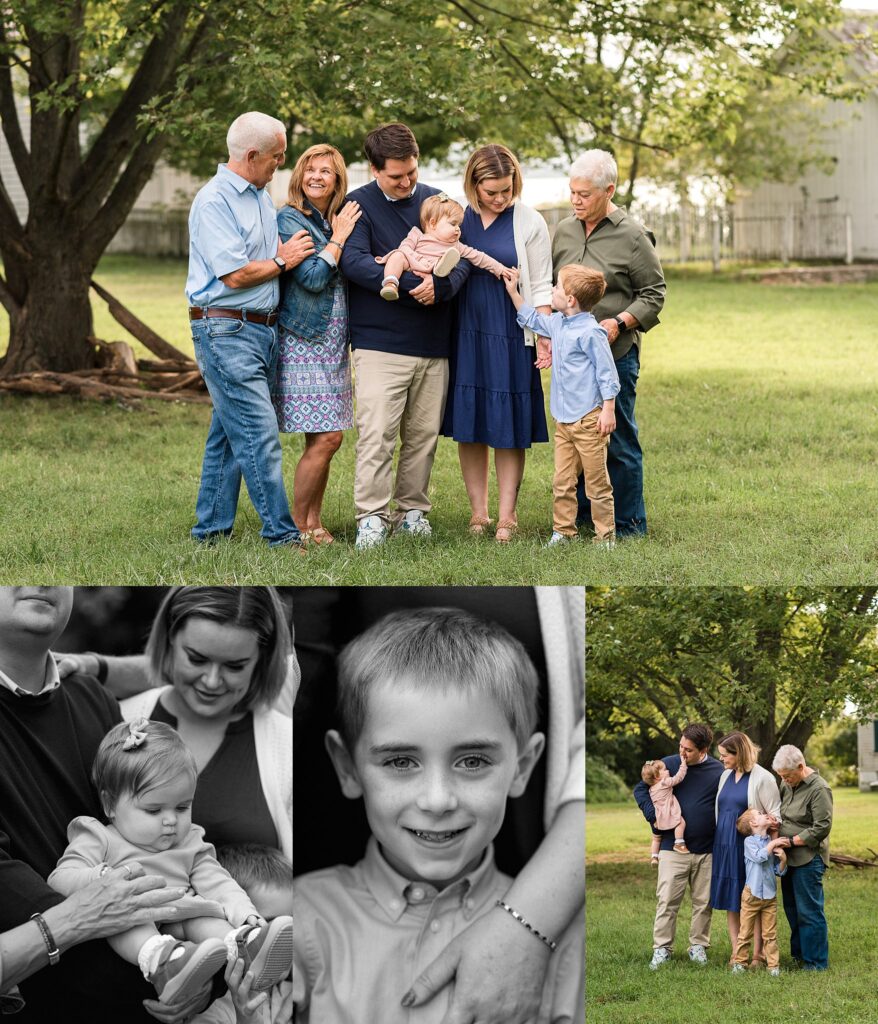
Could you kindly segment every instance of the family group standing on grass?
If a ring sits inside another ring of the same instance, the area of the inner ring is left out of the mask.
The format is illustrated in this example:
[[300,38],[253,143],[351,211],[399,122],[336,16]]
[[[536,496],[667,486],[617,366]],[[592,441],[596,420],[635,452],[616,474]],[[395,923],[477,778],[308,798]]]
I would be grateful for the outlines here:
[[782,904],[790,927],[790,954],[802,970],[825,970],[829,963],[828,930],[824,909],[823,874],[829,863],[828,837],[832,824],[832,795],[829,785],[807,764],[801,751],[793,745],[781,745],[771,764],[781,783],[757,761],[759,750],[745,733],[735,730],[718,740],[719,761],[708,754],[714,738],[710,726],[693,722],[682,731],[678,754],[647,762],[633,796],[653,830],[651,858],[658,871],[657,902],[650,967],[655,971],[671,958],[678,914],[687,887],[690,891],[692,909],[688,954],[692,963],[707,964],[712,910],[726,910],[731,950],[730,968],[737,974],[749,968],[767,967],[772,976],[781,973],[777,934],[777,877],[781,879]]
[[[646,533],[641,450],[634,412],[641,334],[657,324],[666,289],[654,245],[646,231],[613,202],[617,170],[611,154],[589,150],[570,167],[572,215],[560,223],[552,241],[543,216],[521,203],[522,174],[515,156],[501,144],[475,150],[463,172],[466,207],[418,179],[418,145],[412,132],[400,122],[383,125],[368,133],[363,148],[374,180],[348,194],[345,161],[332,145],[314,145],[299,157],[291,176],[287,206],[276,212],[265,188],[285,157],[286,137],[282,122],[255,111],[238,117],[228,132],[229,160],[197,195],[190,216],[190,264],[186,289],[195,355],[213,401],[192,536],[207,543],[232,534],[242,476],[269,545],[324,545],[333,541],[320,516],[332,459],[347,428],[357,426],[354,496],[358,550],[380,546],[393,532],[416,537],[431,536],[429,482],[439,434],[455,439],[471,513],[469,531],[508,544],[518,530],[517,503],[528,448],[549,438],[539,369],[552,365],[550,408],[556,423],[552,546],[568,543],[586,523],[602,545]],[[278,431],[304,433],[306,446],[294,472],[292,513],[284,484]],[[500,501],[495,522],[487,508],[491,449]]]

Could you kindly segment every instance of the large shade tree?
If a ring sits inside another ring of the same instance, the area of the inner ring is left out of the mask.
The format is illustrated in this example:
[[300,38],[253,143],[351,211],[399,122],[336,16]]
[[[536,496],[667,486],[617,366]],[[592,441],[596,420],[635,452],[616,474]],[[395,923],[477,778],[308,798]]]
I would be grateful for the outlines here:
[[593,720],[591,728],[605,739],[614,732],[653,737],[666,752],[675,751],[681,730],[690,721],[706,721],[716,731],[741,728],[761,747],[760,761],[768,766],[779,745],[791,743],[803,750],[819,723],[838,717],[850,701],[862,716],[878,714],[878,587],[815,588],[671,588],[623,588],[590,590],[587,603],[587,708]]
[[[241,110],[261,109],[281,116],[289,125],[292,156],[318,137],[337,143],[349,158],[357,153],[363,132],[379,121],[401,118],[414,126],[426,154],[442,154],[457,141],[501,139],[524,156],[571,155],[589,139],[629,154],[633,176],[639,175],[640,153],[669,153],[681,146],[721,138],[740,92],[728,56],[735,53],[740,66],[771,74],[778,40],[788,38],[799,88],[827,88],[837,74],[837,48],[821,29],[837,14],[838,0],[719,0],[711,6],[696,0],[279,0],[5,0],[0,6],[0,117],[6,142],[27,198],[28,214],[22,223],[5,183],[0,180],[0,300],[10,319],[10,338],[0,377],[36,369],[73,370],[94,364],[88,284],[99,259],[161,158],[206,174],[220,157],[226,125]],[[30,111],[29,138],[20,118],[21,101]]]

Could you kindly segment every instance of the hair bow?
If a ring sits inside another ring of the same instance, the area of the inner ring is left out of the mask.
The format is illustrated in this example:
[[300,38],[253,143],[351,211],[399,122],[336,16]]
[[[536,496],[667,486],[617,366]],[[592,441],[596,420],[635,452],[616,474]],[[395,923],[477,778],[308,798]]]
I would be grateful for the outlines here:
[[140,718],[129,723],[129,734],[124,740],[122,750],[130,750],[138,748],[146,739],[149,722],[147,718]]
[[444,192],[439,192],[441,193],[436,194],[436,197],[439,202],[451,201],[450,197]]

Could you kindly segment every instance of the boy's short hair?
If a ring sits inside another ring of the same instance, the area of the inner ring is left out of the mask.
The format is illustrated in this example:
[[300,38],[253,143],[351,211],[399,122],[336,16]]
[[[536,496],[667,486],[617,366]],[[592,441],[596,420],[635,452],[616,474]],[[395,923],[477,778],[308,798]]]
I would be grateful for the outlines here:
[[365,138],[363,148],[367,161],[378,170],[383,170],[388,159],[405,160],[419,157],[419,149],[415,136],[409,127],[400,122],[394,122],[381,125],[369,132]]
[[219,847],[216,851],[216,856],[219,863],[246,892],[254,885],[291,887],[293,879],[293,864],[279,849],[255,843],[245,843]]
[[422,230],[427,231],[427,224],[434,223],[443,218],[455,214],[462,219],[464,215],[464,209],[458,202],[452,199],[443,192],[429,197],[422,203],[420,210],[420,223]]
[[752,808],[748,808],[737,818],[736,825],[737,831],[745,837],[753,835],[752,818],[755,812]]
[[650,760],[645,762],[642,768],[641,775],[642,780],[649,785],[654,784],[658,778],[660,767],[664,763],[660,760]]
[[176,730],[164,723],[141,719],[117,724],[104,737],[100,744],[92,766],[92,780],[106,815],[114,810],[120,797],[129,795],[135,797],[149,790],[166,784],[182,773],[189,772],[194,782],[198,774],[195,758]]
[[489,694],[500,705],[515,736],[519,750],[523,749],[536,727],[539,682],[536,670],[524,646],[501,626],[459,609],[436,607],[394,612],[384,617],[349,643],[339,655],[337,710],[341,735],[351,751],[362,731],[368,708],[368,691],[378,683],[403,681],[416,687],[473,690]]
[[706,723],[691,723],[682,730],[682,736],[694,744],[698,750],[703,751],[709,748],[713,740],[713,731]]
[[558,275],[558,280],[566,295],[572,295],[576,300],[581,310],[590,312],[603,296],[606,290],[607,284],[604,274],[599,270],[579,264],[568,264],[560,268]]

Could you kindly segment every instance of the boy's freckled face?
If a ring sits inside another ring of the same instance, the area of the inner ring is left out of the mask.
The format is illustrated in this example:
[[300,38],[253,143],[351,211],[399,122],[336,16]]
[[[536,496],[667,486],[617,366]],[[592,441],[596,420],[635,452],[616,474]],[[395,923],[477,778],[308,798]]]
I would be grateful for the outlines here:
[[518,753],[515,737],[502,709],[485,694],[467,694],[452,688],[444,693],[439,689],[428,694],[394,681],[371,691],[365,725],[353,752],[370,826],[389,864],[408,879],[446,886],[475,868],[503,823],[507,796],[517,773]]

